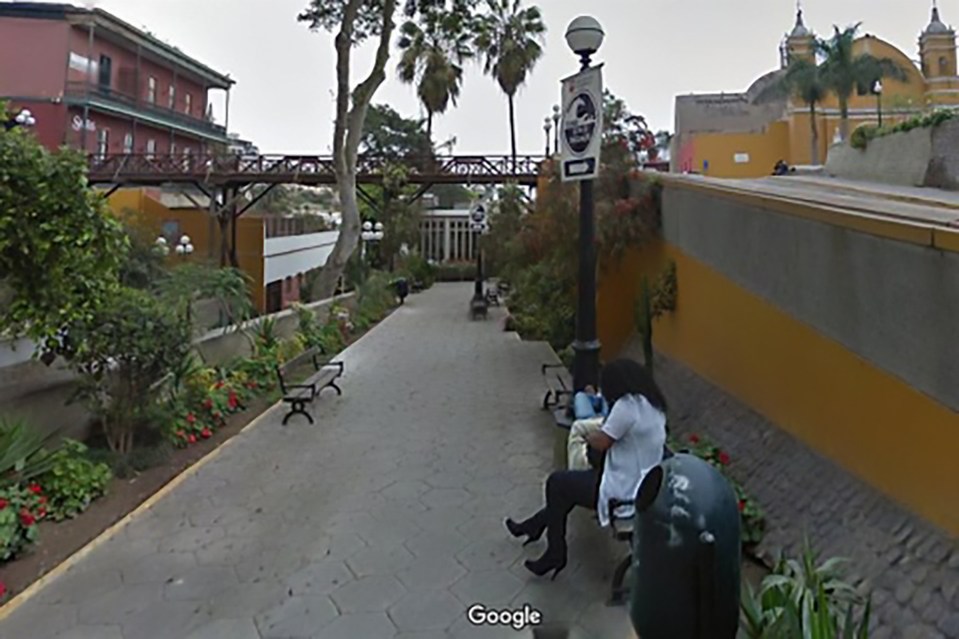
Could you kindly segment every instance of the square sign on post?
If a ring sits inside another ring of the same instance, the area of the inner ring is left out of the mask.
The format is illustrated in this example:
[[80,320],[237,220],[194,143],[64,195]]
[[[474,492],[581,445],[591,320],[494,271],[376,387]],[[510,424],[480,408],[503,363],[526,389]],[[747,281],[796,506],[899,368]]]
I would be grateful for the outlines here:
[[564,80],[562,84],[562,112],[561,177],[564,182],[595,179],[598,175],[603,129],[603,95],[601,66],[590,68]]

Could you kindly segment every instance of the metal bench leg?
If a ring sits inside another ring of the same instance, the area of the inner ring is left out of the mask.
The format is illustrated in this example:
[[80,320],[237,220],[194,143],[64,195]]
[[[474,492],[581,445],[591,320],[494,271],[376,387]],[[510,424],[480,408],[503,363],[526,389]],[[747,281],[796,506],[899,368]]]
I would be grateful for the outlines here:
[[285,417],[282,423],[286,425],[287,421],[295,414],[300,414],[306,417],[311,425],[315,423],[311,415],[306,411],[304,402],[299,401],[297,402],[293,402],[291,410]]
[[632,552],[617,565],[613,576],[611,588],[611,595],[608,606],[619,606],[624,604],[628,591],[628,587],[624,583],[626,575],[632,563]]
[[550,390],[545,393],[542,405],[543,410],[549,410],[553,404],[552,399],[552,391]]
[[327,385],[332,388],[337,392],[338,396],[342,396],[343,393],[341,389],[335,382],[336,381],[332,381]]

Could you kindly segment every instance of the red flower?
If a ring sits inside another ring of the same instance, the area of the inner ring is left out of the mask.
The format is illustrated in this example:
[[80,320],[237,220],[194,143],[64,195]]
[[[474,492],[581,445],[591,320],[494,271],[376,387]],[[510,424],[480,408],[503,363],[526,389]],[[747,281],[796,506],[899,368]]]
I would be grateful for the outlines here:
[[213,408],[213,402],[211,398],[207,398],[203,403],[204,408],[209,409]]
[[215,419],[220,419],[222,415],[223,414],[219,411],[214,411],[212,414]]
[[175,436],[181,439],[185,439],[186,438],[186,434],[183,430],[179,430],[175,432]]
[[196,418],[194,414],[191,412],[189,413],[188,413],[186,417],[186,421],[190,424],[194,424],[196,422]]
[[0,498],[0,510],[2,510],[6,508],[9,502],[6,499]]
[[30,492],[34,494],[39,494],[43,491],[40,485],[36,483],[32,483],[27,487]]
[[47,498],[45,496],[41,496],[40,498],[39,496],[38,503],[41,504],[41,505],[46,503],[47,502]]
[[208,428],[204,428],[201,432],[201,436],[205,439],[211,437],[212,435],[212,431]]
[[745,500],[739,500],[738,505],[739,512],[743,512],[745,509],[746,504]]
[[20,512],[20,523],[25,527],[33,526],[36,522],[36,517],[25,509]]
[[221,380],[215,384],[215,389],[219,390],[220,389],[224,386],[224,382]]
[[696,434],[691,434],[688,439],[690,443],[694,444],[698,444],[700,441],[700,437]]
[[718,461],[724,466],[729,464],[731,460],[730,456],[724,451],[720,451],[718,454]]
[[42,508],[39,508],[37,513],[38,517],[42,519],[46,516],[47,512],[45,508],[41,507]]
[[188,442],[191,444],[192,444],[196,443],[197,439],[196,439],[195,435],[191,434],[187,437]]
[[228,404],[231,409],[237,408],[238,404],[238,398],[236,392],[231,390],[228,397]]
[[7,590],[6,585],[2,582],[0,582],[0,599],[1,599],[6,596]]

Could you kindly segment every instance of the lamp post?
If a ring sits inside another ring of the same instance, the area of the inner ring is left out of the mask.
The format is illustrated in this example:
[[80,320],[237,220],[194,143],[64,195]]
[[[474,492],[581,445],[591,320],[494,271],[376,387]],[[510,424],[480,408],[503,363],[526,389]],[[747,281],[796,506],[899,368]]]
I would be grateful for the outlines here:
[[558,105],[554,105],[552,111],[552,119],[554,127],[554,153],[559,153],[559,143],[561,111],[561,107]]
[[545,134],[546,144],[545,148],[546,150],[545,154],[547,158],[551,155],[550,148],[551,150],[551,138],[550,134],[552,127],[552,120],[548,115],[544,120],[544,126],[543,126]]
[[3,123],[5,131],[9,131],[17,127],[24,127],[28,128],[36,126],[36,120],[28,109],[23,109],[16,115],[9,119],[5,119]]
[[378,222],[374,223],[368,220],[363,223],[361,237],[363,243],[361,255],[361,258],[366,259],[367,244],[371,242],[378,242],[382,240],[384,236],[384,226],[382,222]]
[[[579,274],[578,297],[576,321],[576,338],[574,342],[573,384],[575,391],[582,391],[587,385],[598,386],[600,344],[597,337],[596,318],[596,259],[594,243],[595,230],[594,223],[593,180],[582,180],[580,185]],[[604,37],[604,31],[596,19],[585,15],[572,20],[567,30],[566,40],[570,49],[580,57],[581,71],[590,69],[592,55],[601,47]]]
[[[480,242],[481,237],[488,229],[486,204],[484,199],[480,199],[480,201],[472,207],[470,214],[470,228],[474,235],[474,245],[476,256],[476,273],[474,285],[474,293],[471,305],[473,308],[486,305],[483,287],[483,261],[482,248]],[[485,194],[481,193],[481,198]]]
[[[175,246],[174,251],[177,255],[184,258],[192,254],[195,249],[192,243],[191,238],[187,235],[183,235]],[[170,248],[166,239],[161,236],[156,239],[155,244],[156,249],[164,258],[170,254]]]
[[877,104],[878,126],[881,127],[883,126],[882,117],[882,103],[883,85],[881,80],[876,80],[874,87],[874,92],[877,97]]

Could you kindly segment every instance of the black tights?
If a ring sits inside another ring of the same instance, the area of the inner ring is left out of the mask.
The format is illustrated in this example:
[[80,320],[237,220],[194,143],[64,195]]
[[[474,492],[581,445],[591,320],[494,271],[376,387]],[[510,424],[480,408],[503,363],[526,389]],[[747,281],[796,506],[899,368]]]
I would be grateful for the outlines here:
[[548,545],[547,554],[566,555],[566,522],[569,514],[576,505],[596,511],[601,474],[597,469],[571,470],[553,472],[547,479],[545,487],[546,506],[520,525],[528,531],[534,531],[546,527]]

